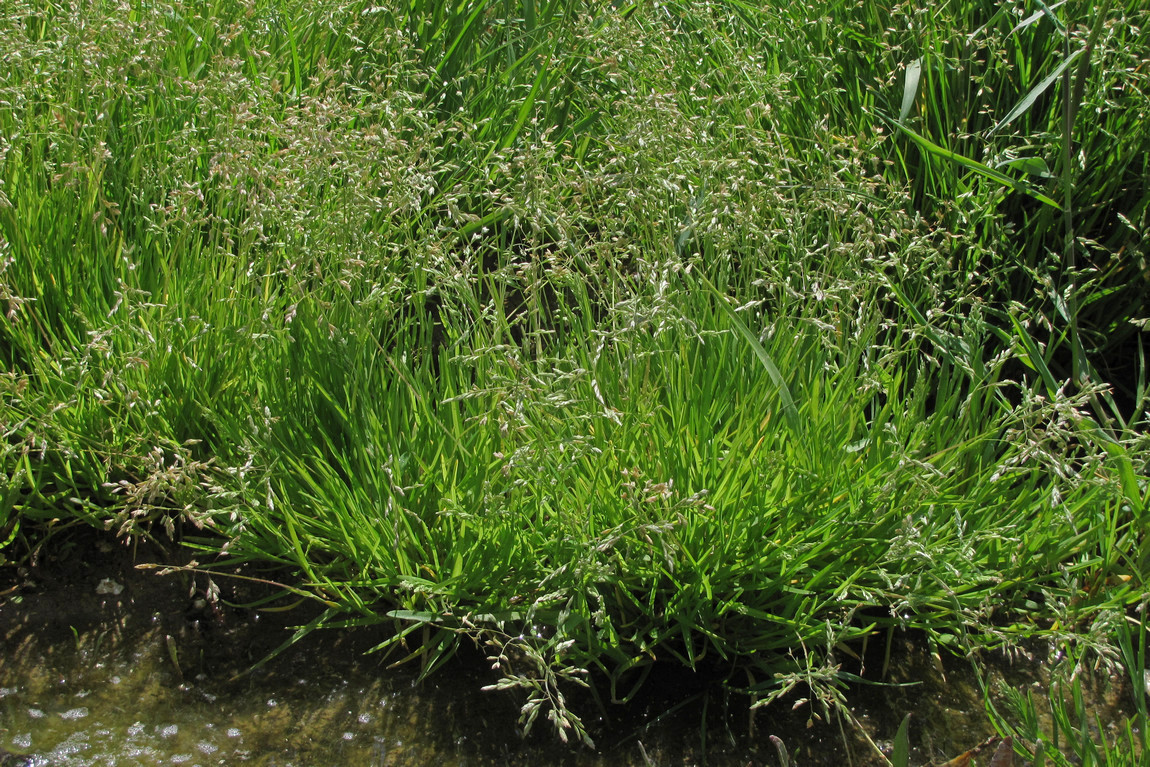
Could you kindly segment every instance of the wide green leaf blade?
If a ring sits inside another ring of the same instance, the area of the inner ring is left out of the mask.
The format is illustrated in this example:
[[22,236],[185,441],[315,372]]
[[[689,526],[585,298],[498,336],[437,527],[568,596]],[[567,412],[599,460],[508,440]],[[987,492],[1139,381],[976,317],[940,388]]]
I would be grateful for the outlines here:
[[1061,206],[1051,198],[1000,172],[995,170],[984,164],[940,146],[903,125],[897,122],[891,121],[893,125],[924,150],[933,155],[945,158],[1012,189],[1032,197],[1037,200],[1058,210],[1062,210]]
[[1077,57],[1083,53],[1085,49],[1080,49],[1069,56],[1049,75],[1032,88],[1022,100],[1000,121],[988,132],[987,137],[991,136],[1028,110],[1034,103],[1054,82]]
[[918,90],[921,77],[922,65],[921,57],[907,65],[904,80],[904,89],[902,103],[898,123],[902,124],[909,115],[914,103]]

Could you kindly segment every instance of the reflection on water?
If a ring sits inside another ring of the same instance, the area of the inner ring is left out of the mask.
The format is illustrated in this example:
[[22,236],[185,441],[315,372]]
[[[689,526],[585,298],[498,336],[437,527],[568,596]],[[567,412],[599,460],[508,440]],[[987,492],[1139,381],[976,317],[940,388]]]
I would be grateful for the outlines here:
[[[205,673],[179,683],[158,632],[140,641],[132,651],[118,656],[82,646],[90,635],[81,635],[78,651],[49,652],[47,664],[15,674],[6,673],[0,699],[8,746],[14,751],[41,755],[31,764],[62,765],[131,764],[217,765],[244,762],[271,765],[352,764],[374,765],[459,762],[461,743],[452,742],[451,732],[420,725],[429,708],[423,691],[408,686],[398,690],[394,675],[373,681],[362,669],[347,668],[344,679],[298,656],[292,668],[233,684]],[[419,743],[419,759],[407,757],[407,743]]]
[[[690,675],[654,673],[643,701],[628,708],[609,707],[606,719],[590,723],[600,751],[560,746],[543,726],[525,740],[514,731],[519,702],[511,693],[482,693],[479,688],[493,681],[477,653],[417,685],[413,668],[386,669],[386,662],[362,652],[381,638],[345,632],[311,636],[253,673],[240,674],[278,645],[301,616],[230,608],[211,610],[188,574],[162,577],[132,569],[125,550],[86,545],[28,577],[0,584],[0,749],[31,756],[21,760],[0,752],[0,767],[118,765],[386,765],[729,765],[778,765],[770,735],[780,736],[803,767],[846,764],[849,750],[856,765],[881,763],[851,723],[812,722],[810,703],[792,711],[789,704],[759,712],[752,725],[744,698],[728,699]],[[955,661],[944,684],[926,655],[904,650],[904,661],[893,676],[899,680],[925,680],[921,686],[890,689],[862,688],[853,692],[854,718],[875,742],[886,745],[906,711],[917,712],[915,763],[945,760],[991,735],[977,686],[969,681],[969,667]],[[252,598],[224,579],[217,579],[227,599]],[[694,703],[675,708],[686,697]]]
[[[494,681],[478,653],[445,668],[428,681],[416,683],[417,667],[388,668],[385,660],[362,652],[383,637],[352,632],[313,634],[257,670],[242,674],[289,636],[287,627],[308,619],[302,608],[284,613],[228,608],[213,610],[201,597],[206,580],[185,574],[163,576],[134,569],[126,550],[93,543],[19,578],[0,585],[0,749],[28,756],[26,761],[0,755],[0,767],[23,763],[35,765],[300,765],[645,765],[640,744],[657,764],[694,764],[705,749],[710,764],[744,765],[771,747],[765,738],[739,738],[720,725],[726,741],[705,742],[699,705],[684,707],[673,716],[657,719],[671,704],[652,699],[613,720],[596,722],[600,752],[562,745],[542,725],[526,740],[515,733],[519,702],[511,693],[482,692],[479,688]],[[254,599],[243,583],[216,578],[226,600]],[[671,690],[666,698],[673,701],[691,690]],[[658,720],[642,730],[644,720]]]
[[[154,588],[129,583],[122,596],[99,596],[82,581],[65,593],[26,594],[22,604],[4,606],[3,659],[0,663],[0,745],[16,753],[37,754],[31,765],[212,765],[246,763],[261,765],[383,765],[471,763],[469,739],[495,725],[481,712],[467,711],[466,729],[457,712],[462,707],[442,680],[416,686],[411,670],[383,670],[377,660],[340,647],[337,641],[308,642],[247,676],[231,678],[274,645],[264,646],[252,625],[204,627],[186,615],[183,601],[164,588],[165,610],[140,609],[139,596],[152,600],[162,595]],[[284,638],[282,629],[267,627],[276,640]],[[466,681],[471,691],[479,688],[474,679]]]

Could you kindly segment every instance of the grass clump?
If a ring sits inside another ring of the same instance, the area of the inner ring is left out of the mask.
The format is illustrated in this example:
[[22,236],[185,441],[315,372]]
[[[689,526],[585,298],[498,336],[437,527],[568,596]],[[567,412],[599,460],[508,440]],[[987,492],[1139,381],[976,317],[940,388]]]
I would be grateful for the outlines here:
[[[1146,738],[1148,686],[1146,659],[1146,621],[1131,620],[1117,612],[1099,614],[1093,634],[1101,637],[1102,643],[1065,640],[1059,645],[1059,654],[1064,656],[1054,663],[1053,681],[1046,702],[1037,701],[1033,692],[1007,691],[1004,711],[989,710],[1006,731],[1011,731],[1035,764],[1070,765],[1137,765],[1145,763],[1148,754]],[[1133,710],[1119,722],[1104,722],[1086,701],[1082,677],[1090,673],[1090,666],[1120,672],[1129,686]],[[1146,601],[1138,609],[1139,615],[1145,615]]]
[[[8,303],[0,335],[6,413],[0,531],[11,552],[58,528],[83,523],[149,536],[159,524],[222,560],[288,567],[324,610],[306,629],[396,622],[392,650],[410,637],[430,673],[468,636],[487,643],[506,686],[525,690],[524,725],[543,712],[564,734],[588,735],[561,692],[591,671],[627,700],[658,660],[709,669],[762,703],[805,681],[833,698],[837,649],[884,629],[920,627],[942,646],[995,646],[1137,603],[1147,574],[1144,365],[1113,359],[1141,338],[1144,244],[1122,233],[1146,223],[1145,136],[1126,111],[1145,107],[1131,50],[1147,49],[1139,8],[1063,9],[1019,22],[979,2],[906,15],[908,31],[871,9],[700,3],[605,6],[575,3],[187,3],[12,4],[0,21],[7,64],[0,80],[0,296]],[[1073,114],[1058,121],[1050,67],[1018,70],[1041,52],[1064,56]],[[1017,161],[1060,150],[1047,178]],[[975,68],[977,92],[950,93]],[[1090,156],[1109,162],[1114,174],[1095,174]]]

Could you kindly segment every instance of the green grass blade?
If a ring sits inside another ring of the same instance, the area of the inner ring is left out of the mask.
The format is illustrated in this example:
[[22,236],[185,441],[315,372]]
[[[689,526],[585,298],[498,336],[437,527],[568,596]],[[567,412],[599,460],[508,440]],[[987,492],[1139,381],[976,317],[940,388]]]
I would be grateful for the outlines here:
[[908,713],[901,722],[894,739],[892,754],[890,760],[893,767],[909,767],[909,725],[912,715]]
[[720,293],[710,281],[701,274],[695,274],[694,278],[701,282],[714,297],[718,305],[739,334],[748,344],[776,387],[783,407],[788,426],[795,435],[799,434],[798,410],[795,401],[781,372],[770,355],[763,347],[756,336],[742,321],[728,303],[727,297]]
[[922,149],[932,155],[946,159],[1015,191],[1029,196],[1061,212],[1062,207],[1050,197],[1032,189],[1027,185],[982,163],[954,152],[938,145],[898,122],[888,120],[889,123],[903,133]]
[[1035,102],[1058,78],[1075,59],[1083,53],[1085,49],[1079,49],[1066,58],[1056,67],[1054,71],[1032,88],[1007,115],[992,128],[987,134],[988,138],[1029,110]]
[[922,71],[922,59],[920,58],[907,65],[904,80],[903,98],[898,121],[900,125],[904,123],[912,109],[918,92]]

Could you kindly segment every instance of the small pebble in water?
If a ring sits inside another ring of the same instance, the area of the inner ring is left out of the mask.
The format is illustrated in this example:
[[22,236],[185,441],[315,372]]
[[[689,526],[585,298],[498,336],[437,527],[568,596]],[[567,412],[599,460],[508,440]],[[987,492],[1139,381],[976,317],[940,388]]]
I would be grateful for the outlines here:
[[105,578],[100,581],[95,590],[98,595],[118,595],[123,592],[124,586],[109,578]]

